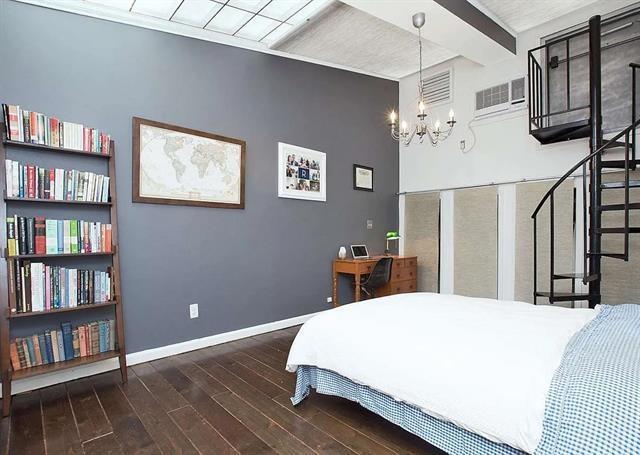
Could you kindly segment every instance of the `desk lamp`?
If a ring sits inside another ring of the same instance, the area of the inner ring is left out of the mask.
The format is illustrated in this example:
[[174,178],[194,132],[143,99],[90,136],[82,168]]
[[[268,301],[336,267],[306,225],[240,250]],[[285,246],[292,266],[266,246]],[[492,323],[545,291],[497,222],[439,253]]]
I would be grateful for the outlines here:
[[390,231],[386,233],[386,244],[385,255],[390,255],[390,251],[389,242],[394,240],[398,240],[401,238],[398,232],[396,231]]

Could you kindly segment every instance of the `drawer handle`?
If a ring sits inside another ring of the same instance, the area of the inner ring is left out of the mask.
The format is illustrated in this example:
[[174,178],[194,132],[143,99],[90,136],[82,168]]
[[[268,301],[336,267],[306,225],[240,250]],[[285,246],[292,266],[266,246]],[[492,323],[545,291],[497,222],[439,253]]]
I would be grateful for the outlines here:
[[397,287],[396,290],[396,292],[400,292],[400,287]]

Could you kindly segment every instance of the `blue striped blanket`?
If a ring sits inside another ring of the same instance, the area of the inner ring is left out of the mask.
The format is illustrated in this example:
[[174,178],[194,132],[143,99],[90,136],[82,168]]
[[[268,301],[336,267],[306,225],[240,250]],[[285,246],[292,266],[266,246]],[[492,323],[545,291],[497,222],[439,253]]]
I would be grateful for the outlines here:
[[[542,437],[534,455],[575,455],[579,454],[600,455],[640,455],[640,305],[602,306],[598,315],[572,338],[566,349],[563,359],[553,378],[547,398]],[[335,395],[355,401],[451,454],[512,455],[523,453],[511,447],[493,442],[450,423],[435,418],[406,403],[397,401],[382,393],[351,381],[337,373],[312,366],[303,365],[298,368],[296,390],[292,402],[297,405],[308,395],[311,387],[322,393]]]

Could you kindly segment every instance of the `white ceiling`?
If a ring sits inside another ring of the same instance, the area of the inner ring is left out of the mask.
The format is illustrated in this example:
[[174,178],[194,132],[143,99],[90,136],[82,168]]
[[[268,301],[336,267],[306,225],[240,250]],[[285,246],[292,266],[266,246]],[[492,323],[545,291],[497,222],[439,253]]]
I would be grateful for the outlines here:
[[483,5],[516,32],[519,33],[576,10],[595,2],[599,0],[475,0]]
[[[417,71],[419,55],[418,39],[416,35],[341,2],[336,2],[298,32],[279,43],[273,48],[287,53],[304,56],[362,69],[368,72],[383,74],[394,78],[398,78]],[[456,54],[442,47],[423,39],[423,63],[425,67],[436,64],[456,56]]]

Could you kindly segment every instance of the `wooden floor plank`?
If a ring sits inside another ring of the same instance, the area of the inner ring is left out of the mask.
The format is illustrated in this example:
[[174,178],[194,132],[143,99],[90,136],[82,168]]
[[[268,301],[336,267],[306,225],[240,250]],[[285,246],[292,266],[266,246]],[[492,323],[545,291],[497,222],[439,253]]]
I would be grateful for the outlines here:
[[248,428],[265,442],[275,451],[280,454],[289,455],[310,455],[316,453],[294,436],[285,430],[272,420],[257,410],[233,393],[218,394],[214,399],[229,412],[244,424]]
[[32,455],[46,454],[45,450],[40,398],[38,390],[26,393],[15,395],[12,399],[12,407],[11,420],[12,434],[10,438],[9,454]]
[[189,440],[166,413],[160,404],[148,390],[144,386],[138,377],[130,377],[127,383],[119,386],[133,407],[149,434],[160,448],[164,454],[191,454],[195,455],[198,453],[196,449]]
[[123,455],[124,453],[113,433],[109,433],[82,443],[85,455]]
[[239,352],[231,356],[238,363],[252,370],[263,377],[287,391],[289,391],[293,394],[295,387],[295,375],[282,370],[277,370],[266,364],[255,359],[244,352]]
[[300,327],[297,326],[135,366],[129,369],[130,383],[121,385],[118,371],[66,383],[66,387],[59,385],[15,397],[12,417],[0,421],[0,455],[31,454],[84,453],[88,455],[117,454],[183,453],[248,455],[274,453],[291,455],[336,454],[373,454],[444,455],[441,451],[379,416],[347,400],[314,393],[298,406],[293,407],[289,399],[294,390],[296,375],[284,371],[289,348]]
[[309,402],[304,402],[295,407],[291,403],[289,394],[274,398],[274,400],[285,408],[294,412],[318,428],[330,434],[340,442],[350,448],[357,453],[371,453],[388,455],[395,454],[396,452],[370,438],[351,427],[323,412],[318,408]]
[[148,454],[156,454],[160,452],[158,447],[145,428],[119,387],[120,377],[119,372],[113,371],[92,377],[92,382],[97,396],[111,424],[115,438],[125,453]]
[[216,455],[237,454],[238,452],[227,442],[222,437],[217,431],[196,412],[192,406],[186,406],[170,412],[168,414],[181,429],[183,432],[202,455]]
[[225,392],[228,390],[225,386],[217,381],[197,366],[184,355],[173,356],[172,358],[178,365],[179,370],[196,384],[210,396],[212,397],[220,393]]
[[274,452],[265,443],[215,401],[180,371],[172,361],[167,359],[152,362],[152,364],[174,389],[182,395],[190,405],[240,453],[254,454]]
[[[282,392],[279,397],[285,401],[285,408],[298,415],[326,433],[331,434],[333,438],[337,440],[357,453],[369,453],[390,454],[395,453],[386,447],[374,441],[345,424],[333,418],[316,407],[306,403],[294,408],[289,401],[292,392],[279,388]],[[258,381],[255,378],[256,374],[245,369],[237,368],[238,364],[234,363],[224,363],[221,365],[241,379],[266,395],[273,398],[273,396],[262,388],[266,380]],[[282,400],[275,400],[282,405]]]
[[172,387],[166,381],[149,363],[143,363],[131,367],[138,378],[142,381],[145,386],[161,404],[167,412],[188,405],[187,401]]
[[259,392],[254,388],[218,364],[206,353],[193,353],[194,357],[199,354],[199,358],[195,359],[197,364],[219,381],[227,386],[230,390],[298,438],[314,450],[320,453],[354,453],[327,434],[319,430],[300,417],[274,402],[267,396]]
[[370,437],[401,453],[420,455],[441,455],[445,453],[429,445],[418,437],[387,421],[378,415],[365,409],[358,404],[338,397],[316,393],[313,393],[305,400],[327,413],[366,434]]
[[69,455],[82,454],[83,452],[81,443],[65,385],[59,384],[40,390],[44,425],[45,443],[47,453],[52,454],[63,453]]
[[65,383],[73,412],[76,422],[79,435],[81,441],[86,441],[112,432],[113,430],[99,402],[89,378],[84,378]]

